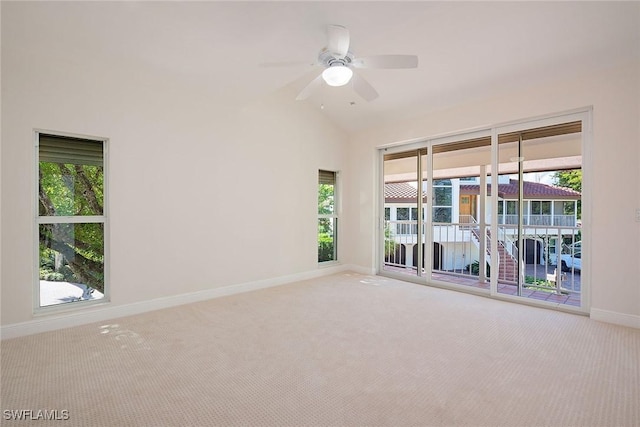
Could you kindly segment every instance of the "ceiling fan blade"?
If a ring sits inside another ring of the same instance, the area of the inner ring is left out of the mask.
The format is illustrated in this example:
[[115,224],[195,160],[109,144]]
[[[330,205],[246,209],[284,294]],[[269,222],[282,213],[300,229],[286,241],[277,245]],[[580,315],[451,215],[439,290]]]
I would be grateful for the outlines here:
[[372,101],[378,97],[378,93],[365,79],[358,75],[355,72],[352,78],[353,86],[354,91],[361,97],[368,102]]
[[327,49],[334,57],[339,58],[344,58],[347,54],[349,49],[350,41],[350,37],[348,29],[342,26],[338,25],[330,25],[327,27],[328,37],[328,44]]
[[351,65],[356,68],[366,68],[389,69],[393,69],[416,68],[418,65],[418,57],[414,55],[378,55],[372,56],[355,58],[352,62]]
[[306,61],[281,61],[279,62],[267,62],[259,63],[257,67],[264,68],[286,68],[291,67],[312,66],[316,64]]
[[315,91],[321,86],[322,82],[322,76],[321,74],[316,77],[309,83],[303,88],[296,98],[297,101],[306,99]]

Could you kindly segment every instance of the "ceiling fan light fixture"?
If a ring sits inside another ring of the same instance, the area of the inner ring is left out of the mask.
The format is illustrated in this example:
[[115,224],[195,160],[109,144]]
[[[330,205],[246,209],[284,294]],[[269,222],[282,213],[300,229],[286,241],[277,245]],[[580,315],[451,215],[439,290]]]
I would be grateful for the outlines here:
[[351,79],[353,75],[353,71],[349,67],[342,65],[335,65],[327,68],[323,71],[322,76],[324,80],[328,85],[336,87],[346,85]]
[[304,86],[295,99],[300,100],[307,100],[313,92],[320,89],[324,86],[323,82],[331,86],[343,86],[352,83],[353,91],[366,102],[371,102],[379,96],[376,90],[359,74],[351,69],[395,69],[418,68],[418,57],[414,55],[378,55],[356,58],[350,50],[350,32],[342,25],[327,25],[327,31],[328,39],[325,47],[320,50],[317,59],[316,64],[323,67],[322,72],[316,73],[314,78]]

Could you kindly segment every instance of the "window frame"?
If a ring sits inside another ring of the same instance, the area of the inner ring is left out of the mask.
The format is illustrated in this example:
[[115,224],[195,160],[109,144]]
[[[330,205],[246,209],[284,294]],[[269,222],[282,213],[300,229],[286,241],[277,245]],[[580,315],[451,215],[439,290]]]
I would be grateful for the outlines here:
[[[40,129],[34,129],[34,168],[33,219],[33,264],[34,268],[32,306],[34,315],[40,315],[58,312],[74,311],[85,307],[110,303],[110,263],[109,220],[109,138]],[[41,224],[66,224],[90,223],[103,223],[104,290],[102,298],[93,300],[82,300],[45,306],[41,306],[40,289],[40,244],[39,237]],[[63,138],[82,139],[102,143],[103,167],[103,215],[67,216],[40,216],[39,210],[40,160],[39,148],[41,135],[49,135]]]
[[[508,213],[509,200],[500,199],[499,191],[490,192],[491,188],[498,189],[505,176],[510,174],[510,170],[500,171],[500,165],[506,162],[501,149],[503,143],[519,142],[519,136],[523,134],[523,140],[575,133],[580,146],[581,165],[573,168],[582,170],[581,219],[576,227],[583,227],[584,232],[581,237],[586,246],[586,258],[590,259],[590,226],[591,178],[589,173],[592,165],[592,154],[590,150],[593,142],[593,107],[584,107],[579,109],[494,124],[473,130],[460,131],[442,136],[428,137],[405,143],[398,142],[377,146],[378,154],[378,175],[377,186],[378,210],[384,206],[384,187],[387,177],[385,161],[409,157],[415,157],[415,153],[424,151],[426,155],[424,159],[418,158],[416,172],[419,179],[426,174],[428,179],[433,179],[433,162],[436,153],[446,151],[440,148],[445,144],[450,144],[455,150],[456,144],[463,145],[467,141],[486,140],[491,149],[491,163],[482,163],[491,167],[486,169],[486,182],[492,186],[485,189],[487,196],[484,212],[486,216],[484,225],[495,231],[500,225],[501,215],[491,214],[498,211],[498,206],[504,202],[504,214]],[[579,312],[588,314],[591,307],[589,265],[587,261],[581,277],[580,306],[575,306],[514,296],[499,292],[498,285],[498,275],[490,275],[488,295],[493,298],[534,305],[538,305],[570,312]],[[455,289],[459,287],[457,284],[431,278],[420,274],[420,268],[415,276],[385,269],[385,239],[384,228],[377,226],[376,231],[377,247],[376,274],[413,282]],[[424,240],[424,255],[427,274],[435,251],[432,244],[432,227],[427,225]],[[526,214],[524,206],[520,207],[520,200],[515,200],[518,212],[518,229],[525,229],[525,224],[521,224]],[[492,247],[497,247],[499,233],[492,233],[490,239]],[[494,271],[498,270],[498,257],[491,257],[491,267]],[[433,185],[429,185],[427,189],[428,199],[432,200]],[[520,163],[521,159],[509,154],[508,158],[511,162],[513,157]],[[427,223],[432,226],[434,220]],[[523,168],[518,168],[521,174]],[[477,293],[484,293],[481,289]]]
[[[399,221],[410,221],[411,219],[411,211],[409,206],[397,206],[396,209],[396,220]],[[402,212],[402,215],[399,214]]]
[[[453,182],[449,179],[439,179],[432,182],[432,222],[440,224],[453,223],[453,208],[454,204],[453,197]],[[440,212],[444,212],[448,210],[448,221],[442,221],[436,220]],[[448,205],[436,203],[437,199],[443,196],[450,199]],[[438,194],[442,192],[436,190],[449,190],[442,193],[444,194]]]

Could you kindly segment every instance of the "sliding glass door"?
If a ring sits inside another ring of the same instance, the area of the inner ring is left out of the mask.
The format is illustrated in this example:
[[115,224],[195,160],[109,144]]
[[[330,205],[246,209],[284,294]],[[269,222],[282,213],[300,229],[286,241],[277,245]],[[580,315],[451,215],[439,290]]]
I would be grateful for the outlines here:
[[582,252],[585,248],[582,242],[582,172],[583,120],[579,119],[567,121],[563,120],[548,120],[507,127],[498,130],[498,209],[496,243],[501,248],[498,266],[497,293],[580,307],[582,303]]
[[588,248],[583,238],[586,231],[582,224],[582,174],[583,128],[588,125],[588,111],[498,127],[430,140],[408,146],[381,150],[382,188],[379,272],[421,283],[456,288],[503,298],[522,298],[567,306],[584,308],[584,272],[581,261]]
[[382,267],[384,271],[411,276],[422,276],[423,265],[421,261],[422,244],[424,240],[423,225],[423,210],[424,194],[421,183],[420,170],[421,152],[419,148],[410,150],[383,155],[383,168],[384,226],[382,235],[383,259]]
[[488,231],[486,211],[487,201],[487,177],[491,162],[491,140],[489,132],[481,132],[477,134],[458,136],[452,141],[442,139],[434,141],[431,148],[432,154],[430,178],[432,192],[431,247],[434,253],[431,275],[432,281],[480,289],[489,289],[488,275],[487,238]]

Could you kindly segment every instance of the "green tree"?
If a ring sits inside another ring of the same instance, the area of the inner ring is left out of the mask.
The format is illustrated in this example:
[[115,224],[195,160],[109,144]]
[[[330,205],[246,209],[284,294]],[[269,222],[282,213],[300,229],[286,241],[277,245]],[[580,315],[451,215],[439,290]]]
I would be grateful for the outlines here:
[[[104,227],[102,223],[55,223],[40,225],[39,239],[40,243],[40,278],[48,280],[65,280],[84,284],[104,293]],[[39,215],[44,216],[98,216],[103,215],[104,170],[99,166],[40,162],[39,175]]]
[[573,189],[574,190],[580,192],[582,191],[582,170],[578,169],[573,170],[564,170],[555,172],[554,176],[554,180],[555,184],[561,187]]
[[324,215],[332,214],[334,210],[334,184],[319,184],[318,191],[318,214],[326,214]]
[[[332,218],[319,218],[318,223],[318,262],[330,261],[334,259],[334,232],[333,228],[334,224]],[[330,215],[334,213],[335,205],[335,186],[332,184],[319,184],[318,191],[318,215]]]

